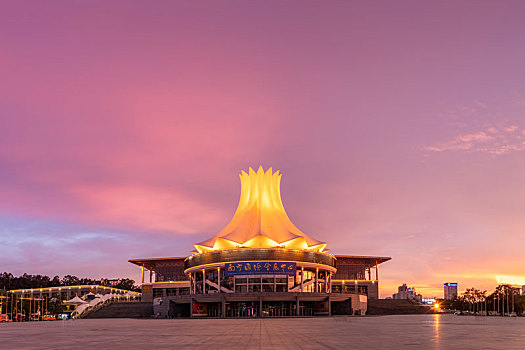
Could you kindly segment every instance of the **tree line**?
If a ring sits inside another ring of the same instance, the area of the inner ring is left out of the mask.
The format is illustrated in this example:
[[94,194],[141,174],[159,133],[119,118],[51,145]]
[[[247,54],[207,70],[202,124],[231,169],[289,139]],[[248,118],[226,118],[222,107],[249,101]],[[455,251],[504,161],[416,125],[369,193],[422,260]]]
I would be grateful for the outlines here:
[[469,288],[455,299],[451,300],[439,300],[440,307],[444,309],[463,311],[467,311],[472,313],[505,314],[513,313],[520,314],[525,314],[525,295],[520,295],[519,288],[515,288],[508,284],[502,284],[497,286],[493,292],[488,295],[486,290],[479,290],[475,288]]
[[128,290],[140,291],[139,287],[135,285],[135,280],[125,278],[119,280],[118,284],[110,285],[110,281],[107,279],[96,280],[88,278],[82,278],[72,275],[67,275],[62,278],[58,276],[51,277],[44,275],[33,275],[25,273],[23,275],[16,277],[12,274],[7,272],[0,273],[0,289],[6,290],[21,289],[46,288],[62,286],[83,285],[99,285]]

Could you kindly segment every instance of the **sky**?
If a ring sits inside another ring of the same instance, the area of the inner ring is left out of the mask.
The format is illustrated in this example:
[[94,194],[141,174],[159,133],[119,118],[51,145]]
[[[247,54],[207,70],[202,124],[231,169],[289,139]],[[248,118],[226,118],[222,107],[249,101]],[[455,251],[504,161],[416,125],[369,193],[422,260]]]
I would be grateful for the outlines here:
[[500,282],[525,284],[525,62],[524,1],[465,1],[408,1],[198,1],[47,1],[0,1],[0,271],[99,278],[129,277],[139,281],[140,270],[127,259],[189,255],[195,244],[218,233],[232,218],[240,193],[239,173],[251,167],[270,167],[283,173],[281,188],[284,206],[295,225],[308,235],[327,243],[333,254],[391,256],[392,260],[380,266],[380,296],[389,296],[404,282],[425,296],[442,296],[444,282],[458,282],[460,291],[472,287],[491,290]]

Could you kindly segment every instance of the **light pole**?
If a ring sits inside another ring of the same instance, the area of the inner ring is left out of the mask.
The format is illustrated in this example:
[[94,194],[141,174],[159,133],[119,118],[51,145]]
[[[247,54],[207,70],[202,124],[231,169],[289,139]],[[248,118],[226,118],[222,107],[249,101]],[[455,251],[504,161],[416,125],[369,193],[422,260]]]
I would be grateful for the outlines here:
[[507,314],[510,316],[509,294],[509,290],[507,287],[505,290],[505,295],[507,296],[506,300],[507,298]]
[[493,304],[494,316],[496,313],[496,294],[494,291],[493,298]]

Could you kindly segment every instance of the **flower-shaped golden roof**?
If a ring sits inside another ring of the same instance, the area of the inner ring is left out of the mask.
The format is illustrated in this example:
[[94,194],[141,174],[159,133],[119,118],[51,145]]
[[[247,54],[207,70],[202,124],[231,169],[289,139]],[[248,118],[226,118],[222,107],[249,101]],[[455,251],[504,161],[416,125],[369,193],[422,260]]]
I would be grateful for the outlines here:
[[268,248],[279,247],[322,252],[326,246],[326,243],[315,240],[302,232],[291,222],[286,213],[283,206],[280,193],[280,185],[281,175],[278,171],[272,174],[272,168],[268,169],[265,173],[261,166],[256,173],[251,167],[248,173],[242,171],[240,176],[241,182],[241,194],[237,210],[229,224],[221,231],[210,239],[193,245],[199,253],[217,250],[232,249],[241,247],[256,248]]

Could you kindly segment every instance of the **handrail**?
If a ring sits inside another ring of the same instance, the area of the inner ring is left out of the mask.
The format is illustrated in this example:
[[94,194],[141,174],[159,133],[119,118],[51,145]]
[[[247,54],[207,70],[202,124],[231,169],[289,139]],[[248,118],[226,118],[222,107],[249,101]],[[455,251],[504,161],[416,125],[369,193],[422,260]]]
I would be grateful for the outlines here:
[[79,313],[76,314],[78,315],[72,316],[74,315],[76,310],[71,314],[73,319],[74,318],[83,318],[88,314],[92,312],[97,310],[115,303],[126,302],[140,302],[140,300],[132,299],[110,298],[112,299],[105,300],[93,306],[90,306],[84,309]]

